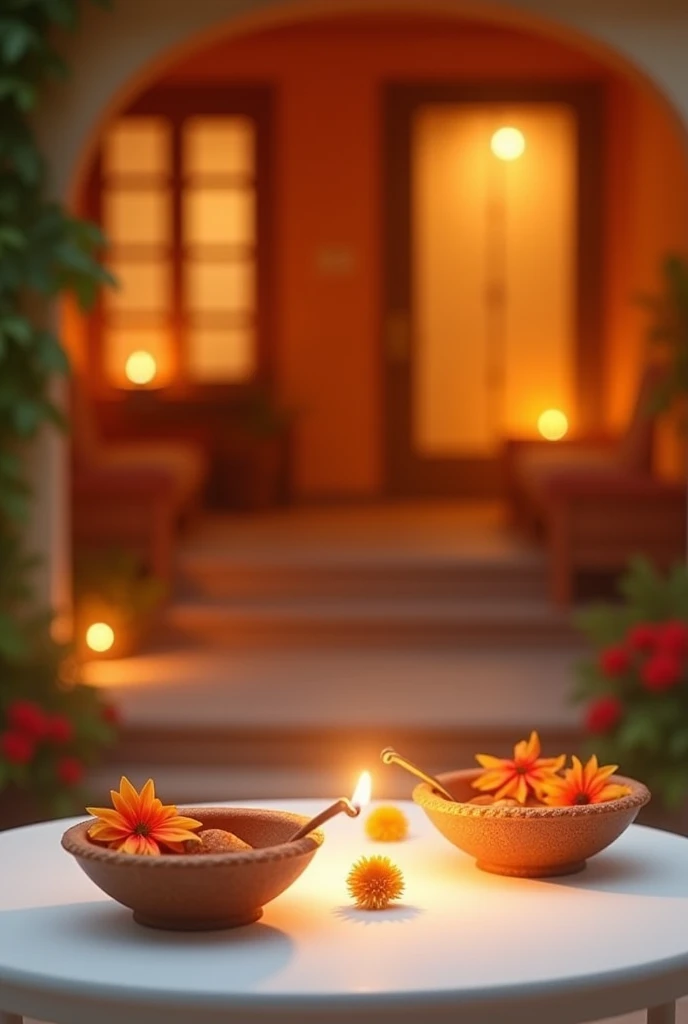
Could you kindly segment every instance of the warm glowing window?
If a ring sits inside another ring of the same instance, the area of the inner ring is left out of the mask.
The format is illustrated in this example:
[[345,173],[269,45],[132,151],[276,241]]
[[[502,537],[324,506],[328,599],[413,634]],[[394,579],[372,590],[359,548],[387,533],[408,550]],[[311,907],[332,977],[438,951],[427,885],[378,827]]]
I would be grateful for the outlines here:
[[184,243],[184,287],[189,328],[187,349],[190,375],[196,380],[209,382],[220,378],[242,380],[250,378],[256,370],[255,297],[256,265],[256,206],[255,131],[251,121],[244,117],[199,116],[185,121],[182,140],[183,183],[182,224]]
[[119,280],[119,288],[104,295],[101,339],[104,367],[110,381],[120,386],[126,382],[125,368],[129,355],[140,349],[150,351],[158,363],[156,383],[168,383],[172,376],[172,336],[173,322],[172,277],[173,234],[172,225],[172,134],[169,124],[161,117],[125,117],[116,121],[106,134],[103,148],[100,204],[102,224],[110,242],[109,265]]
[[249,382],[258,372],[259,217],[258,172],[259,137],[256,118],[245,113],[236,114],[191,112],[167,96],[161,104],[161,113],[137,112],[120,117],[107,129],[101,152],[96,211],[109,241],[108,263],[119,282],[119,289],[103,294],[97,337],[101,366],[110,385],[133,386],[126,366],[132,353],[149,353],[155,366],[154,378],[145,385],[163,386],[170,383],[233,384]]

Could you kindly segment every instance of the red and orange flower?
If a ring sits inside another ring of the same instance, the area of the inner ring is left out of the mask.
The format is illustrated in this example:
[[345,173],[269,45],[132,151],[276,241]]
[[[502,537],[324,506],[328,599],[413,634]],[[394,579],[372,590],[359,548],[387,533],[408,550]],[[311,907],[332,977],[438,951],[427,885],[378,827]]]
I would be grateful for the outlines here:
[[513,799],[524,805],[530,795],[540,799],[540,790],[544,782],[554,776],[565,764],[565,754],[555,758],[542,758],[540,741],[537,731],[532,731],[528,741],[523,740],[515,745],[513,759],[504,759],[484,754],[476,754],[476,759],[485,770],[471,785],[484,792],[493,794],[495,800],[507,798]]
[[193,831],[202,827],[202,823],[191,818],[179,815],[176,806],[163,804],[155,795],[154,782],[149,778],[139,793],[127,778],[122,776],[119,791],[110,791],[114,808],[86,807],[86,811],[98,819],[90,828],[88,834],[90,839],[124,853],[139,855],[157,856],[164,852],[184,852],[181,844],[187,841],[201,841]]
[[572,767],[567,769],[562,775],[553,775],[543,782],[541,788],[541,798],[544,803],[551,806],[573,806],[599,803],[618,799],[631,793],[630,788],[622,784],[612,783],[608,781],[617,769],[617,765],[599,766],[597,758],[594,754],[584,766],[576,756],[572,756]]

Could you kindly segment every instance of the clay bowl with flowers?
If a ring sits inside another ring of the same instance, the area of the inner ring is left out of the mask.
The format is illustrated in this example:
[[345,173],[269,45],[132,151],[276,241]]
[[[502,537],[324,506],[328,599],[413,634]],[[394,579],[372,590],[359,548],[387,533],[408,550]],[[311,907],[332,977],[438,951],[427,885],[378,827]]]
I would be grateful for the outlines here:
[[413,797],[439,832],[455,846],[475,858],[480,869],[501,875],[536,878],[573,874],[584,869],[586,861],[613,843],[627,828],[650,798],[648,789],[638,781],[614,774],[616,766],[599,766],[594,756],[585,765],[574,756],[571,767],[565,768],[565,757],[541,758],[538,735],[534,732],[528,741],[517,743],[512,760],[478,754],[481,768],[442,773],[436,778],[453,798],[453,802],[440,795],[426,782],[415,787]]
[[261,918],[264,905],[278,897],[302,874],[323,842],[322,831],[311,832],[304,839],[289,840],[309,819],[303,816],[283,811],[225,807],[178,808],[163,805],[154,792],[152,779],[139,792],[123,777],[119,792],[112,791],[113,808],[87,808],[93,818],[69,828],[62,837],[62,847],[74,856],[80,867],[103,892],[133,911],[135,922],[155,928],[192,931],[227,929],[249,924]]

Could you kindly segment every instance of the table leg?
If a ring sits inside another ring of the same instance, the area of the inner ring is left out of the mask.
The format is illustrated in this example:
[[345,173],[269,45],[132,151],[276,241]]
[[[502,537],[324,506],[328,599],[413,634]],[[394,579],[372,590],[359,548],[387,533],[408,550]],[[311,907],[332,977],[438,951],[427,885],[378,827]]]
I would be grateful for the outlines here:
[[676,1024],[676,1003],[672,1003],[652,1008],[649,1008],[647,1012],[647,1024]]

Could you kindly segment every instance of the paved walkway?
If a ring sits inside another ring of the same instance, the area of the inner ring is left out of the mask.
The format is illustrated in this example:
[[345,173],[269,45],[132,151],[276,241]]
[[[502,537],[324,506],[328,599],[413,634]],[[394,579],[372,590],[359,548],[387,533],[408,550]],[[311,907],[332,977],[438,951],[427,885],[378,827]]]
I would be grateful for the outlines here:
[[327,725],[335,723],[339,726],[375,725],[433,727],[507,727],[516,730],[532,727],[571,727],[578,719],[570,700],[575,664],[581,653],[578,649],[501,650],[498,636],[488,650],[350,650],[344,649],[271,651],[181,651],[146,655],[118,661],[92,662],[87,668],[87,680],[104,690],[118,703],[127,724],[204,726]]

